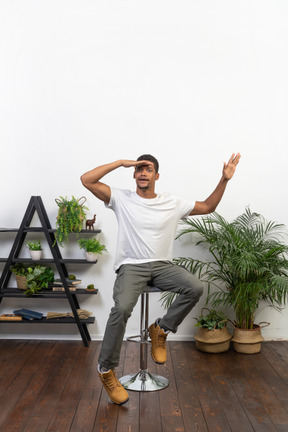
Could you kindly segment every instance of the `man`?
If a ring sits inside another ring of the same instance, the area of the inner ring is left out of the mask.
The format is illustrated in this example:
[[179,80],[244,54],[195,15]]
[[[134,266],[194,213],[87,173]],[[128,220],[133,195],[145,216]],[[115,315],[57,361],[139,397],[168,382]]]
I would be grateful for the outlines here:
[[[123,404],[129,399],[128,393],[120,383],[115,374],[115,368],[119,363],[120,352],[128,319],[143,289],[150,283],[165,291],[172,291],[179,294],[163,318],[159,319],[148,328],[152,343],[151,353],[154,361],[161,364],[166,362],[166,352],[165,341],[169,331],[176,332],[179,325],[198,301],[203,292],[202,285],[199,280],[185,269],[172,263],[172,253],[174,240],[177,227],[179,221],[189,216],[207,214],[215,210],[222,197],[228,182],[233,176],[240,157],[240,153],[232,155],[227,164],[224,163],[221,179],[213,193],[204,201],[188,201],[166,194],[159,194],[155,192],[155,184],[159,177],[159,165],[157,159],[150,155],[142,155],[136,161],[126,160],[119,160],[96,168],[82,175],[81,180],[83,185],[115,212],[118,222],[118,235],[116,257],[114,268],[117,274],[113,292],[114,306],[111,311],[106,327],[99,358],[98,372],[102,382],[110,398],[114,403]],[[136,182],[136,192],[111,187],[100,181],[107,174],[121,167],[134,167],[134,178]]]

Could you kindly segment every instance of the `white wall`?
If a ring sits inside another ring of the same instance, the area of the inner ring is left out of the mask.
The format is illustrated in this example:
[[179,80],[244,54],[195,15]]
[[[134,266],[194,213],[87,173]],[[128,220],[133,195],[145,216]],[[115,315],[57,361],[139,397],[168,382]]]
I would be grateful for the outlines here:
[[[28,0],[0,0],[0,88],[1,198],[0,227],[18,227],[31,195],[41,195],[53,227],[58,209],[54,199],[60,196],[86,196],[90,216],[97,213],[97,227],[103,230],[102,238],[110,251],[96,266],[73,269],[86,283],[94,282],[100,293],[86,300],[82,306],[96,314],[96,324],[89,327],[93,338],[101,338],[112,303],[113,265],[117,228],[114,215],[81,186],[79,177],[82,173],[100,164],[122,158],[134,159],[143,152],[152,152],[160,161],[160,178],[157,191],[168,191],[192,199],[205,199],[219,181],[223,162],[234,152],[241,151],[242,160],[217,211],[230,220],[243,211],[247,205],[266,217],[288,225],[288,208],[286,196],[287,174],[288,27],[288,3],[284,0],[215,1],[175,0],[122,1]],[[266,309],[259,318],[272,323],[263,332],[265,338],[288,338],[288,312],[286,308],[281,314]],[[65,301],[61,304],[5,300],[2,311],[22,306],[45,311],[70,310]],[[60,327],[29,328],[29,337],[79,337],[76,331]],[[111,185],[135,188],[131,170],[123,168],[111,173],[106,180]],[[176,337],[189,340],[194,332],[194,320],[204,303],[205,297],[180,327]],[[1,326],[1,337],[24,335],[28,328],[6,325]],[[11,236],[1,235],[0,256],[5,256],[11,245]],[[138,308],[128,324],[127,333],[136,333],[138,328]],[[155,295],[151,311],[151,320],[163,313]],[[78,256],[83,252],[70,246],[63,251],[63,256]],[[184,244],[177,242],[175,246],[175,256],[188,252]]]

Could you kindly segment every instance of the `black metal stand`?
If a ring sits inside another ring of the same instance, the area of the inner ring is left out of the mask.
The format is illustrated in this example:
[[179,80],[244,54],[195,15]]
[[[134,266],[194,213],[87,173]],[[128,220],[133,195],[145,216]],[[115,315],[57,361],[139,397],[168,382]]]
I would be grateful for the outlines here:
[[140,369],[138,373],[121,377],[119,381],[127,390],[139,391],[143,392],[160,390],[166,388],[169,384],[168,379],[159,375],[151,374],[148,370],[147,364],[148,352],[148,345],[151,343],[148,339],[149,313],[149,293],[154,292],[161,292],[157,287],[147,287],[141,295],[140,327],[140,334],[135,336],[128,337],[126,341],[136,342],[140,344]]
[[[20,262],[30,262],[30,259],[23,259],[19,258],[19,254],[23,245],[28,232],[43,232],[45,236],[52,254],[53,259],[40,259],[38,263],[46,264],[51,262],[55,264],[65,291],[65,296],[68,300],[72,311],[74,319],[56,320],[47,320],[43,319],[38,323],[53,323],[57,322],[69,323],[74,322],[77,326],[83,342],[86,347],[91,339],[86,323],[91,323],[95,321],[95,317],[84,320],[80,320],[76,310],[80,308],[76,294],[70,291],[67,281],[68,274],[65,263],[79,263],[83,264],[90,263],[85,260],[73,259],[63,259],[57,242],[53,247],[55,240],[55,229],[52,229],[44,206],[40,196],[32,196],[30,200],[22,221],[18,230],[12,229],[1,229],[0,232],[17,232],[12,248],[7,259],[0,259],[6,262],[0,280],[0,303],[4,297],[23,297],[23,292],[13,289],[7,288],[11,275],[10,267],[13,263]],[[31,221],[36,211],[41,223],[42,227],[30,227]],[[44,298],[53,297],[50,295],[44,295],[38,294],[34,296]],[[54,297],[63,298],[63,294],[54,293]],[[100,230],[96,230],[92,233],[100,232]],[[84,230],[82,232],[90,232],[92,231]]]

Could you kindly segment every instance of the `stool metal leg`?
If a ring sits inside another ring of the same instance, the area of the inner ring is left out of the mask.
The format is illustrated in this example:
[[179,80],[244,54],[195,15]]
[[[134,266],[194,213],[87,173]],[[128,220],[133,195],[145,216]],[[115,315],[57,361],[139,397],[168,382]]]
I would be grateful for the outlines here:
[[[160,390],[165,388],[170,384],[167,378],[157,375],[149,373],[147,366],[148,347],[149,341],[148,342],[149,302],[149,293],[142,293],[141,296],[140,327],[140,335],[134,336],[127,338],[128,341],[138,342],[140,345],[140,369],[138,373],[132,375],[128,375],[121,377],[119,381],[127,390],[140,391],[144,392],[147,391],[155,391]],[[141,338],[138,340],[133,340],[136,338]]]

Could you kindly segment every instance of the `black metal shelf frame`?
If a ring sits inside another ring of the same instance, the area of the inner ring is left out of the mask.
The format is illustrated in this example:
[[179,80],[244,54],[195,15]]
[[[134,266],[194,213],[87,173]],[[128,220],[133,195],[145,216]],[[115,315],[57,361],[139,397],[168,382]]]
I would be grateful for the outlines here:
[[[15,232],[17,233],[9,254],[8,258],[0,258],[0,262],[6,262],[0,280],[0,304],[4,297],[20,297],[25,298],[23,291],[13,288],[7,287],[12,273],[10,267],[13,263],[20,262],[31,262],[32,260],[25,258],[18,258],[28,232],[42,232],[45,236],[53,258],[43,259],[36,261],[43,264],[50,263],[54,263],[64,288],[64,292],[54,292],[44,291],[27,299],[40,298],[56,298],[61,299],[66,298],[69,302],[74,318],[56,319],[48,320],[44,318],[38,321],[0,321],[0,323],[33,323],[37,324],[42,323],[72,323],[76,324],[84,345],[88,348],[91,338],[86,324],[93,323],[96,317],[91,317],[85,320],[80,320],[77,311],[80,307],[77,297],[78,294],[96,294],[97,290],[91,293],[84,290],[78,289],[75,291],[70,291],[67,281],[68,273],[66,268],[66,264],[92,264],[84,259],[63,259],[58,244],[53,245],[55,241],[55,229],[52,229],[48,216],[40,196],[32,196],[30,200],[19,228],[0,228],[0,233],[9,232]],[[42,227],[30,227],[31,221],[36,211]],[[102,230],[82,230],[81,233],[100,233]]]

